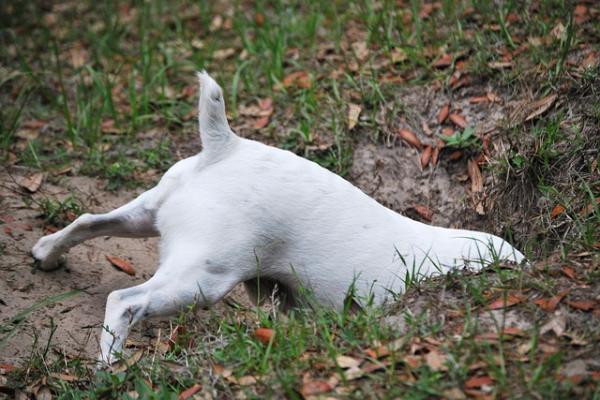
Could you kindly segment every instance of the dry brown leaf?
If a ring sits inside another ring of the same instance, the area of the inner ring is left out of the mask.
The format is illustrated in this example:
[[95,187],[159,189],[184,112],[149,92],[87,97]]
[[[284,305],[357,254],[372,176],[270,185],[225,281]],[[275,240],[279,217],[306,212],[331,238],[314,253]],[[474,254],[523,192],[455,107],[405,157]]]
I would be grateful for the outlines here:
[[447,356],[438,352],[437,350],[433,350],[425,355],[425,361],[426,363],[432,371],[447,371],[447,366],[445,365],[447,360]]
[[459,114],[455,113],[453,113],[449,115],[449,118],[454,124],[463,129],[467,127],[467,122],[465,118]]
[[449,67],[452,63],[452,56],[449,54],[444,54],[432,64],[433,67],[438,68],[444,68]]
[[243,376],[238,379],[237,382],[240,386],[248,386],[255,385],[257,381],[255,376],[247,375],[245,376]]
[[433,150],[431,160],[432,165],[434,168],[437,164],[439,157],[440,151],[440,147],[436,146]]
[[422,129],[425,135],[430,136],[432,136],[433,133],[429,127],[426,121],[423,120],[421,124],[422,125]]
[[400,129],[399,133],[398,131],[398,136],[407,143],[415,147],[420,149],[421,147],[421,143],[417,137],[415,133],[407,129]]
[[508,61],[504,61],[500,62],[492,62],[488,63],[488,66],[493,69],[505,69],[512,68],[513,65],[512,62]]
[[425,220],[431,223],[433,214],[431,210],[427,207],[423,205],[415,205],[412,207],[419,216]]
[[357,125],[359,116],[362,109],[360,105],[352,103],[351,102],[348,106],[348,130],[351,130]]
[[37,119],[39,120],[29,120],[22,123],[21,127],[25,129],[40,129],[44,127],[48,124],[48,120],[41,120]]
[[357,379],[361,377],[365,374],[365,371],[358,367],[353,367],[343,371],[343,378],[348,381]]
[[54,373],[50,373],[50,376],[56,379],[57,379],[68,382],[75,382],[80,380],[81,379],[76,376],[64,373],[56,373],[52,372]]
[[408,355],[401,360],[410,368],[413,369],[418,369],[422,364],[422,356]]
[[290,87],[294,85],[300,88],[310,88],[312,85],[309,74],[305,71],[296,71],[289,74],[284,78],[282,83],[285,88]]
[[476,161],[472,159],[468,161],[468,175],[471,181],[471,191],[475,193],[483,192],[483,181],[480,169]]
[[554,332],[557,337],[563,336],[566,330],[566,318],[564,314],[559,309],[550,320],[540,328],[540,335],[543,335],[548,332]]
[[303,397],[313,396],[319,394],[326,393],[334,389],[334,387],[328,381],[322,380],[309,380],[304,382],[300,391]]
[[517,294],[511,294],[505,297],[503,296],[489,304],[488,309],[493,310],[511,307],[512,306],[524,302],[528,297],[523,295]]
[[219,49],[215,51],[214,51],[212,56],[214,60],[221,61],[227,59],[234,55],[237,51],[233,48],[226,48],[224,49]]
[[269,344],[272,339],[274,335],[274,331],[272,329],[266,328],[257,328],[254,333],[254,335],[258,340],[264,344]]
[[421,166],[424,170],[426,168],[430,161],[432,153],[432,147],[428,145],[427,145],[422,152],[420,159]]
[[564,266],[561,268],[561,272],[570,279],[577,280],[576,274],[573,268],[568,266]]
[[9,364],[3,363],[5,364],[0,364],[0,374],[6,374],[14,371],[18,368],[17,367],[11,364]]
[[449,104],[445,104],[447,105],[443,106],[439,113],[437,117],[438,124],[442,124],[445,121],[449,114],[450,105]]
[[490,99],[487,97],[489,96],[474,96],[468,99],[470,104],[475,104],[486,103],[490,102]]
[[363,361],[352,357],[351,357],[343,355],[338,355],[336,358],[336,362],[339,367],[344,369],[358,367],[362,362]]
[[269,117],[267,116],[263,116],[265,117],[261,117],[255,121],[254,126],[253,124],[254,129],[261,129],[268,125],[269,121]]
[[551,312],[555,311],[557,307],[560,302],[570,291],[570,289],[567,289],[550,298],[543,298],[535,300],[534,304],[538,305],[543,311]]
[[528,108],[533,110],[525,119],[525,121],[529,121],[544,113],[546,111],[553,105],[557,98],[557,94],[552,94],[541,99],[531,104]]
[[115,267],[128,274],[128,275],[135,276],[136,273],[132,265],[127,261],[117,257],[110,256],[106,256],[106,259]]
[[598,57],[596,53],[592,51],[585,58],[581,63],[581,69],[590,69],[595,68],[598,64]]
[[43,181],[44,177],[44,173],[40,172],[37,172],[25,178],[18,180],[18,184],[32,193],[36,192],[40,187]]
[[488,376],[482,376],[480,377],[473,377],[468,379],[465,383],[465,387],[470,389],[477,388],[478,388],[485,385],[491,385],[493,382],[492,378]]
[[358,41],[351,44],[354,53],[357,58],[361,61],[365,60],[368,56],[369,54],[369,50],[366,42],[364,41]]
[[133,355],[126,360],[113,365],[110,369],[113,373],[118,373],[126,371],[128,368],[135,364],[141,359],[143,355],[145,350],[143,349],[139,349],[141,350],[136,351]]
[[456,150],[449,154],[448,159],[451,161],[457,161],[463,156],[463,152],[459,150]]
[[195,384],[189,388],[181,392],[178,397],[178,400],[185,400],[191,397],[196,393],[202,389],[202,385],[197,383]]
[[575,309],[581,310],[584,311],[588,311],[593,310],[596,306],[596,302],[592,300],[585,300],[583,301],[566,301],[566,304]]

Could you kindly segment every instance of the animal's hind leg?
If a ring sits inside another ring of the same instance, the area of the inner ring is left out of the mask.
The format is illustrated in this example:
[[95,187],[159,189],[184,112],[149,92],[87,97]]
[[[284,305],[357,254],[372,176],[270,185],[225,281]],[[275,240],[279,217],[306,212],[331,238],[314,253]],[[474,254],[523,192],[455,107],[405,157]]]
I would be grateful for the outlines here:
[[100,342],[101,350],[100,359],[110,364],[121,351],[130,329],[135,323],[148,318],[171,315],[191,304],[196,304],[202,307],[212,305],[226,295],[238,282],[234,276],[223,273],[209,272],[205,265],[198,265],[191,267],[186,267],[177,260],[164,262],[155,275],[148,281],[138,286],[112,292],[107,299],[105,318]]
[[154,224],[156,212],[153,199],[155,189],[151,189],[125,205],[106,214],[83,214],[67,227],[55,233],[40,238],[32,250],[32,254],[41,269],[50,270],[58,266],[59,257],[73,246],[95,237],[100,236],[141,237],[157,236],[158,232]]

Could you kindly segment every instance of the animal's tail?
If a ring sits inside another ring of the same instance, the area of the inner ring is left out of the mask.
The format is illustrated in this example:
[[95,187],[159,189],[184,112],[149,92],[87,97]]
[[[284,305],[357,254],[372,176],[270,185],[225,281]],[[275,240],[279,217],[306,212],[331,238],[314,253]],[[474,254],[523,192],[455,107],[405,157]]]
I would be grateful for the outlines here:
[[227,120],[222,90],[212,77],[211,78],[205,70],[197,73],[200,89],[198,108],[199,114],[198,118],[200,135],[204,150],[209,152],[213,151],[217,151],[236,137],[230,128]]

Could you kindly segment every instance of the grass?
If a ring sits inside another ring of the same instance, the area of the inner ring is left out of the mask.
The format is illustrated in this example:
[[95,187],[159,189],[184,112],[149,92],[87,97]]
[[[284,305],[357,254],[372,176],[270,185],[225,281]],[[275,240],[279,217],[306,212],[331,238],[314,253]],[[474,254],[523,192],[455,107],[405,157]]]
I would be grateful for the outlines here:
[[[199,150],[195,116],[195,70],[208,69],[225,88],[232,125],[239,134],[282,147],[315,161],[341,175],[348,176],[354,150],[361,142],[392,143],[399,126],[406,123],[421,135],[420,116],[406,101],[406,91],[434,88],[456,104],[460,95],[476,96],[491,89],[523,111],[501,122],[492,134],[485,174],[494,180],[485,192],[497,205],[484,221],[514,241],[537,262],[529,269],[502,269],[476,275],[457,273],[422,282],[414,269],[405,278],[411,289],[389,310],[370,308],[362,312],[337,314],[322,309],[294,311],[287,317],[269,309],[250,309],[237,305],[223,315],[186,313],[171,322],[186,329],[175,341],[152,341],[139,349],[143,357],[120,370],[93,372],[84,358],[52,360],[45,346],[33,345],[30,359],[0,382],[2,392],[47,390],[59,398],[173,398],[197,382],[213,397],[308,397],[308,386],[316,381],[338,397],[430,398],[493,397],[555,398],[574,396],[600,398],[596,369],[583,376],[564,374],[580,354],[597,357],[598,308],[586,311],[567,306],[569,322],[578,332],[554,336],[541,330],[552,316],[531,302],[571,288],[570,302],[597,297],[600,212],[599,134],[600,107],[598,63],[585,69],[581,61],[600,50],[596,34],[600,28],[597,5],[586,3],[586,20],[569,1],[539,0],[537,8],[517,2],[443,0],[434,4],[418,0],[373,2],[261,1],[255,5],[161,0],[150,2],[94,2],[43,4],[16,2],[0,5],[0,155],[4,163],[53,173],[65,165],[73,169],[71,173],[102,177],[108,190],[152,185],[175,160]],[[487,148],[480,128],[471,125],[443,138],[442,161],[457,148],[474,157]],[[39,207],[48,223],[60,226],[82,211],[74,198],[60,202],[48,197]],[[265,126],[256,129],[257,117],[240,111],[270,97],[274,107]],[[497,312],[487,309],[491,301],[517,292],[529,299]],[[529,104],[555,93],[557,98],[550,108],[528,121]],[[362,377],[355,377],[339,364],[341,354],[359,360]],[[531,322],[517,334],[501,335],[508,317]],[[358,104],[362,110],[356,128],[348,128],[348,103]],[[273,340],[266,345],[254,336],[258,326],[274,330]],[[566,278],[560,268],[572,265],[577,278]],[[445,53],[450,56],[449,66],[435,66]],[[489,383],[474,386],[473,378],[489,379]],[[378,356],[377,349],[387,349],[390,355]],[[382,323],[396,315],[396,325]]]

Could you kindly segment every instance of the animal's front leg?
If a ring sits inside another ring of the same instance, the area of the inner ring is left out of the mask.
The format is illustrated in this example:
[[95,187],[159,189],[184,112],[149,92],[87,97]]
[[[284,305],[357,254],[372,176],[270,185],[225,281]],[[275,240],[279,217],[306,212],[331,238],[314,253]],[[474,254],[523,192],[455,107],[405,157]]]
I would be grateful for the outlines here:
[[208,272],[203,265],[182,268],[182,264],[173,264],[168,261],[161,265],[155,276],[143,284],[130,288],[112,292],[107,299],[106,312],[100,343],[101,349],[99,360],[109,364],[113,363],[122,351],[124,343],[132,326],[141,320],[154,317],[171,315],[176,313],[191,304],[206,306],[212,305],[226,295],[238,282],[235,276],[212,272]]
[[108,213],[95,215],[89,214],[83,214],[67,227],[55,233],[40,238],[32,250],[32,254],[41,269],[50,270],[57,267],[60,256],[74,246],[92,238],[99,236],[142,237],[157,236],[158,232],[154,226],[155,216],[153,189],[144,193],[129,203]]

